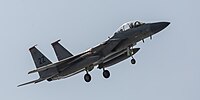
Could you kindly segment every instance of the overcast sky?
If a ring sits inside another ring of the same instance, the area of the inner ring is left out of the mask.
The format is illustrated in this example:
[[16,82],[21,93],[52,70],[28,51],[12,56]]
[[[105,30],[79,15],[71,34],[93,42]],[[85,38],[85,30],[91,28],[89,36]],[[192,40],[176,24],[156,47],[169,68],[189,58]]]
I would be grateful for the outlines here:
[[[0,96],[1,100],[81,100],[155,100],[200,100],[200,68],[199,64],[200,56],[200,40],[199,25],[200,21],[199,4],[199,0],[113,0],[100,0],[98,1],[90,0],[19,0],[0,0],[0,39],[1,47],[0,51],[1,69]],[[144,43],[140,42],[136,47],[141,47],[140,51],[134,56],[137,61],[137,65],[131,65],[130,58],[108,69],[111,73],[110,79],[104,79],[102,75],[102,70],[96,69],[91,72],[92,80],[90,83],[86,83],[83,79],[85,72],[81,73],[69,78],[49,83],[45,81],[38,84],[33,84],[18,88],[17,85],[38,78],[38,74],[28,75],[27,72],[35,68],[34,64],[28,49],[33,45],[38,44],[37,48],[46,55],[51,61],[56,62],[56,56],[50,44],[56,40],[61,39],[61,44],[74,54],[76,54],[88,49],[106,40],[108,36],[112,36],[115,30],[124,23],[131,20],[134,21],[138,20],[144,22],[170,21],[171,23],[166,29],[153,36],[153,40],[146,39]]]

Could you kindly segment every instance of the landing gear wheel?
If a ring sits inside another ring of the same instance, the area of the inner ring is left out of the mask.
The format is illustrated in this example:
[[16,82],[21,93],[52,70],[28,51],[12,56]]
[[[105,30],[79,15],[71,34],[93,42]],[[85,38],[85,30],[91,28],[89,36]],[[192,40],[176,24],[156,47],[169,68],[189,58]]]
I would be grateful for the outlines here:
[[108,70],[104,70],[103,73],[104,78],[109,78],[110,76],[110,72]]
[[49,81],[49,82],[53,80],[50,78],[48,78],[47,81]]
[[136,62],[136,61],[133,57],[131,60],[132,65],[133,64],[137,63]]
[[84,79],[86,82],[90,82],[91,80],[91,75],[87,73],[87,74],[84,75]]

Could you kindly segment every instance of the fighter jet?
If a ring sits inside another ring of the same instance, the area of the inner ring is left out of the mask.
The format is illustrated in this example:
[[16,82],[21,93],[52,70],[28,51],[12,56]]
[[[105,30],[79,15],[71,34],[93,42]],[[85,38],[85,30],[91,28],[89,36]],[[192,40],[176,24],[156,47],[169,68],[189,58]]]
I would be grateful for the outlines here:
[[91,81],[91,75],[88,73],[91,71],[96,67],[103,70],[103,74],[104,78],[108,78],[110,77],[110,73],[106,68],[118,63],[130,57],[132,58],[131,63],[135,65],[136,61],[133,56],[135,54],[141,49],[133,47],[139,42],[142,41],[144,42],[144,39],[150,37],[152,40],[152,36],[167,27],[170,23],[171,22],[162,22],[148,23],[144,23],[137,21],[135,22],[131,21],[124,24],[117,29],[114,33],[114,35],[102,43],[94,47],[79,54],[75,55],[72,54],[59,43],[60,40],[56,41],[51,44],[52,45],[58,60],[57,62],[53,63],[34,46],[29,49],[36,67],[36,69],[29,72],[28,73],[28,74],[35,73],[39,73],[39,79],[32,81],[19,85],[18,86],[18,87],[32,83],[37,83],[46,80],[50,82],[51,81],[57,80],[69,77],[77,74],[81,72],[85,72],[84,79],[87,83]]

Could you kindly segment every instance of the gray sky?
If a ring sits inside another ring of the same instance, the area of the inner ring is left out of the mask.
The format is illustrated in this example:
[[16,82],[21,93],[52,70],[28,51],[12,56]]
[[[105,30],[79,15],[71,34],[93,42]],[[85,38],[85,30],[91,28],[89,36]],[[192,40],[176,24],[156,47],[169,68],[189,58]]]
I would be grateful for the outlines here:
[[[1,0],[0,3],[0,40],[1,46],[0,53],[1,67],[0,98],[3,100],[56,100],[62,99],[69,100],[91,99],[100,100],[104,99],[109,100],[200,100],[200,68],[199,64],[200,54],[199,24],[200,13],[199,15],[200,4],[199,0],[120,0],[103,0],[97,1],[91,0],[71,0]],[[90,83],[86,83],[83,79],[84,72],[64,80],[55,81],[50,83],[46,81],[35,85],[30,85],[19,88],[16,87],[18,84],[39,78],[37,74],[27,75],[27,72],[35,68],[30,54],[28,48],[38,43],[38,47],[51,61],[55,62],[56,58],[50,43],[61,38],[61,44],[68,49],[74,54],[81,52],[100,43],[112,35],[117,28],[124,23],[132,20],[137,20],[145,22],[170,21],[171,23],[169,27],[154,36],[152,40],[146,39],[145,43],[140,43],[136,46],[141,48],[139,52],[135,55],[138,64],[132,66],[129,59],[118,64],[112,67],[108,68],[111,73],[111,77],[107,79],[102,78],[102,70],[95,69],[91,72],[92,80]]]

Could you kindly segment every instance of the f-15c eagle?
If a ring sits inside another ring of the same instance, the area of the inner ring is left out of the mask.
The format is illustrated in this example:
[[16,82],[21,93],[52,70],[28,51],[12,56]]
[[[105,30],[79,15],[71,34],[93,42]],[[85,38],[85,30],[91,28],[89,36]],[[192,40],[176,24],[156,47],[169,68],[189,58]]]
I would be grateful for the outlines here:
[[52,45],[58,60],[58,62],[53,63],[46,57],[34,46],[29,49],[30,52],[34,61],[36,68],[36,69],[29,72],[27,73],[29,74],[38,72],[40,77],[39,79],[32,81],[19,85],[18,86],[18,87],[32,83],[37,83],[45,80],[50,81],[58,80],[61,79],[69,77],[84,71],[87,73],[84,75],[84,79],[87,83],[91,81],[91,75],[88,73],[93,70],[96,65],[98,69],[103,69],[103,75],[106,79],[110,77],[110,73],[106,68],[111,66],[124,60],[130,57],[132,57],[131,63],[135,65],[136,61],[133,57],[134,54],[138,52],[141,48],[134,48],[134,46],[138,43],[136,42],[143,41],[144,43],[144,39],[150,37],[152,40],[152,36],[165,28],[171,23],[169,22],[144,23],[138,21],[134,22],[131,21],[124,24],[120,27],[114,33],[114,35],[104,42],[86,51],[79,54],[75,55],[72,54],[59,43],[59,40],[51,44]]

